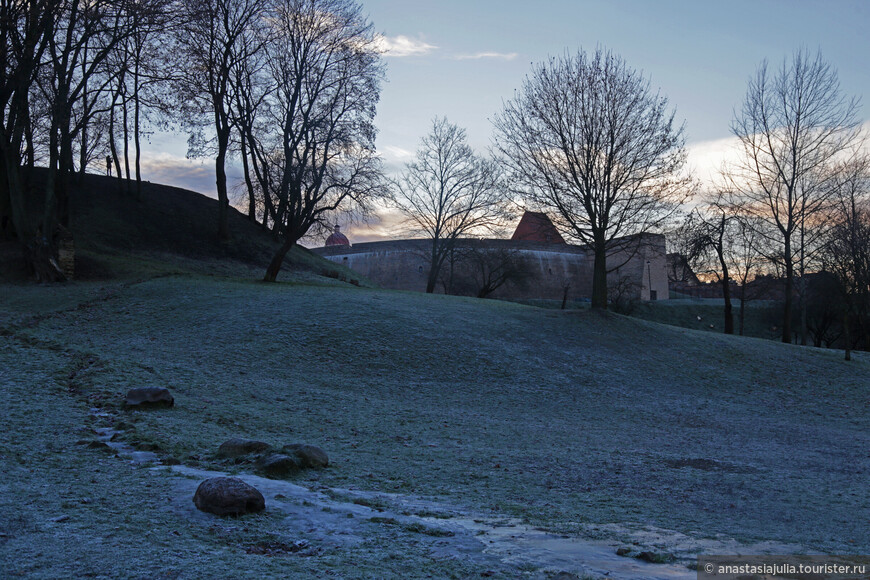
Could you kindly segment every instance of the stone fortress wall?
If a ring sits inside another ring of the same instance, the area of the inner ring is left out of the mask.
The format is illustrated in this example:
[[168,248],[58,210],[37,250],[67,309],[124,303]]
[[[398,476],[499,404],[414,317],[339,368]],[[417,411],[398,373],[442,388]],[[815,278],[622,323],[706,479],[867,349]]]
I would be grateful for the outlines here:
[[[491,298],[561,300],[567,283],[569,300],[591,298],[593,258],[592,251],[582,246],[559,243],[543,243],[525,240],[511,240],[497,239],[475,240],[470,239],[458,241],[458,249],[472,248],[478,251],[510,252],[527,276],[521,283],[509,283],[490,294]],[[429,265],[428,253],[431,249],[431,240],[409,239],[391,241],[360,243],[352,245],[333,245],[311,250],[326,258],[344,265],[383,287],[398,290],[425,291]],[[645,234],[625,239],[621,249],[608,255],[608,268],[620,267],[608,276],[608,286],[615,286],[620,280],[630,296],[644,300],[668,300],[667,264],[664,235]],[[435,292],[444,292],[440,284]]]

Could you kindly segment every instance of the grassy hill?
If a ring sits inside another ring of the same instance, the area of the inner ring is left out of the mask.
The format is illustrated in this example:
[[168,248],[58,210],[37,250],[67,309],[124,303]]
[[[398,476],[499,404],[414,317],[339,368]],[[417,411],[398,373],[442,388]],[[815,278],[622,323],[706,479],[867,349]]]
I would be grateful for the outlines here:
[[[870,466],[870,357],[860,352],[847,364],[840,353],[673,327],[607,313],[550,310],[510,303],[322,284],[309,272],[288,272],[285,283],[262,285],[237,267],[232,256],[184,254],[168,268],[152,266],[179,254],[172,246],[148,250],[129,265],[126,254],[143,246],[114,250],[107,233],[86,250],[123,276],[54,286],[0,284],[0,382],[7,436],[0,442],[0,575],[34,577],[549,578],[561,569],[590,577],[696,577],[688,567],[697,553],[869,553],[870,496],[865,492]],[[325,471],[303,471],[286,482],[257,479],[253,465],[228,462],[215,454],[220,443],[232,437],[259,439],[275,445],[305,441],[325,448],[332,463]],[[190,498],[208,472],[234,473],[263,489],[268,509],[259,515],[227,520],[196,511]],[[148,385],[169,387],[177,400],[172,410],[125,411],[120,404],[129,388]],[[613,555],[618,546],[677,560],[671,564],[649,564]],[[135,463],[133,449],[155,453],[159,463]],[[99,442],[114,432],[114,451]]]
[[[86,173],[81,182],[74,180],[70,198],[72,230],[76,248],[76,280],[100,280],[169,272],[202,273],[261,277],[280,242],[233,208],[229,212],[230,240],[222,241],[217,238],[217,201],[201,194],[180,188],[144,182],[139,198],[134,193],[134,184],[116,178]],[[333,279],[360,277],[298,246],[287,255],[284,272],[311,280],[311,275],[324,276]],[[14,242],[0,243],[0,277],[9,281],[27,280]],[[44,188],[45,170],[38,167],[30,177],[30,209],[35,219],[41,216],[41,192]]]

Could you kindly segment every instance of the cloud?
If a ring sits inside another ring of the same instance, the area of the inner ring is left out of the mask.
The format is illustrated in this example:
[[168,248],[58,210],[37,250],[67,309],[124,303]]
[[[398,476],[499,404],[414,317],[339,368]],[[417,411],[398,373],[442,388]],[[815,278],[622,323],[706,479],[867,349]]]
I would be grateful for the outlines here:
[[420,56],[431,52],[437,49],[438,47],[427,43],[423,40],[415,39],[402,35],[391,37],[381,35],[377,35],[375,39],[375,43],[378,49],[384,56],[391,57],[397,57]]
[[384,159],[393,160],[403,162],[408,160],[414,157],[414,153],[405,149],[390,145],[388,145],[383,148]]
[[704,186],[710,187],[719,180],[720,170],[726,165],[732,165],[739,160],[740,151],[739,142],[735,136],[716,140],[699,142],[687,145],[688,161],[688,166]]
[[348,236],[352,244],[365,242],[382,241],[412,237],[408,235],[405,224],[405,218],[400,212],[381,203],[373,215],[361,222],[350,224],[343,229]]
[[518,55],[518,53],[502,53],[488,51],[484,52],[480,52],[472,54],[461,54],[454,57],[455,60],[467,60],[490,59],[514,60]]
[[[216,192],[214,159],[190,159],[166,153],[146,153],[143,157],[141,165],[143,179],[151,182],[173,186],[191,190],[212,197],[217,197]],[[232,187],[233,183],[241,179],[241,171],[229,163],[226,168],[228,185]]]
[[[688,161],[688,166],[701,181],[703,185],[712,187],[716,183],[721,181],[720,174],[722,169],[739,164],[742,158],[742,148],[737,137],[732,136],[720,139],[698,142],[687,145]],[[870,155],[870,121],[865,121],[860,128],[866,140],[861,143],[861,148]]]

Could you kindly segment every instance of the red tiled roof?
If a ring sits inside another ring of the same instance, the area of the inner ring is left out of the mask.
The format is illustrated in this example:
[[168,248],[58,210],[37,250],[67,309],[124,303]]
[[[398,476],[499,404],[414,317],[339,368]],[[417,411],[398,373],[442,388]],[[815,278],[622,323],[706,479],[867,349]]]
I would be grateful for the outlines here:
[[547,215],[543,213],[526,211],[522,217],[516,229],[511,238],[513,240],[523,240],[543,243],[562,244],[566,243]]

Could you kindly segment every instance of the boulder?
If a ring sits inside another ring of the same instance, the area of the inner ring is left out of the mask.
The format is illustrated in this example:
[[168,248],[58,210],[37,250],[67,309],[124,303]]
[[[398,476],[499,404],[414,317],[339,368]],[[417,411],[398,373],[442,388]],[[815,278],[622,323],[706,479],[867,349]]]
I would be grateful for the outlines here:
[[265,507],[265,501],[263,495],[255,488],[237,478],[227,477],[215,477],[203,481],[196,490],[193,501],[199,510],[223,516],[228,515],[237,516],[262,511]]
[[168,389],[161,387],[140,387],[129,390],[124,403],[126,407],[140,408],[161,407],[172,407],[174,404],[174,399]]
[[242,438],[233,438],[221,444],[218,450],[218,455],[223,457],[234,458],[242,457],[248,455],[265,453],[272,449],[270,444],[261,441],[241,439]]
[[324,450],[319,447],[312,445],[296,443],[296,444],[285,445],[282,449],[283,452],[295,455],[299,460],[301,468],[323,468],[328,466],[329,462],[328,457]]
[[637,559],[651,563],[658,564],[675,562],[676,558],[673,554],[648,551],[644,551],[635,556]]
[[262,458],[257,464],[260,471],[265,475],[272,478],[281,478],[298,472],[301,467],[300,460],[294,456],[279,454],[272,454]]

